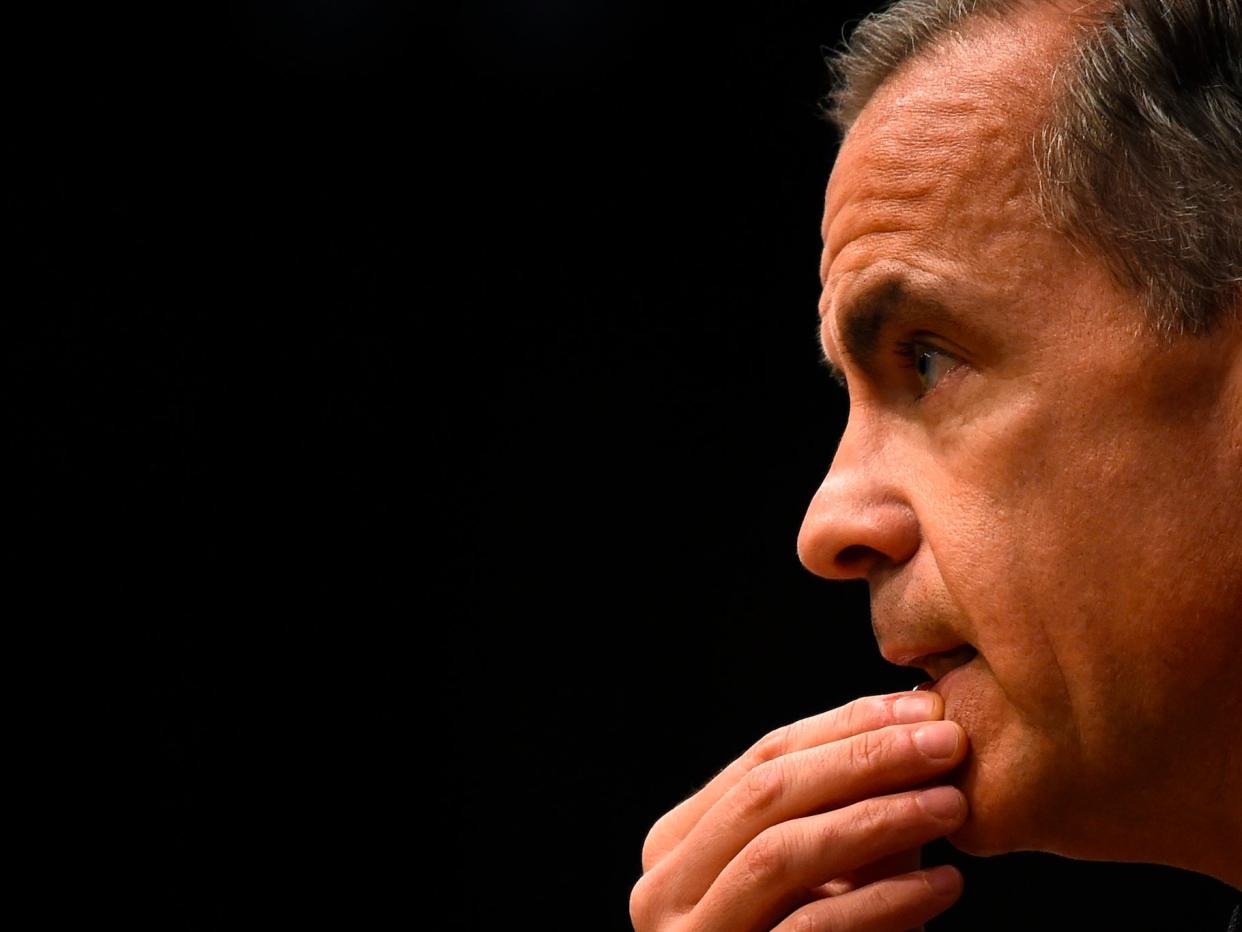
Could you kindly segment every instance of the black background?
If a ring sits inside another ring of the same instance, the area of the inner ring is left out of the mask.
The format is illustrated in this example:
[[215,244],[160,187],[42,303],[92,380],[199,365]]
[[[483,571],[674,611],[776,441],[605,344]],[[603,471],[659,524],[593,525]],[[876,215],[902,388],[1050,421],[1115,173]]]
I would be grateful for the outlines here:
[[[57,763],[31,769],[53,794],[39,852],[86,867],[54,883],[49,910],[73,903],[136,928],[188,930],[261,927],[628,928],[627,903],[649,826],[771,727],[917,680],[878,657],[868,622],[866,586],[820,581],[799,565],[794,546],[803,511],[829,464],[846,415],[844,396],[817,363],[818,226],[836,139],[815,108],[827,85],[821,50],[868,8],[799,1],[735,6],[570,0],[475,3],[429,18],[408,4],[289,2],[46,7],[9,23],[14,102],[7,190],[15,275],[6,336],[5,396],[14,479],[13,576],[39,580],[23,621],[51,637],[41,745]],[[1221,884],[1163,867],[1079,863],[1028,853],[978,860],[937,842],[924,859],[961,867],[966,893],[931,929],[1223,929],[1231,896]]]

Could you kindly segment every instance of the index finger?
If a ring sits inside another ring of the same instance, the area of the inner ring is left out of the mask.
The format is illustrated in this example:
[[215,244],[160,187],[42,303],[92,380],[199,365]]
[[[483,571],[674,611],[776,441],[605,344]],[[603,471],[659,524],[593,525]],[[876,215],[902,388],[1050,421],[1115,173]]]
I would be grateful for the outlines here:
[[903,691],[890,694],[861,697],[834,709],[787,724],[771,731],[718,773],[706,784],[659,819],[651,829],[644,844],[642,855],[643,871],[647,871],[686,837],[702,817],[751,770],[765,762],[792,752],[839,740],[894,724],[904,724],[941,718],[943,714],[943,698],[933,691]]

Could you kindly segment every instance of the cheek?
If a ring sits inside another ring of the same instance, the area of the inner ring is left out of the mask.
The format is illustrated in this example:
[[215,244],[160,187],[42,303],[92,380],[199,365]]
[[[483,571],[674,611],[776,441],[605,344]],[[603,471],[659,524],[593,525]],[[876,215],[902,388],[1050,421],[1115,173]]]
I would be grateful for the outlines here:
[[[1075,417],[1067,401],[1011,406],[974,426],[953,449],[933,460],[917,493],[926,504],[920,519],[944,587],[972,640],[988,660],[999,695],[978,722],[1008,720],[1090,757],[1117,753],[1125,737],[1120,721],[1128,717],[1136,729],[1176,716],[1171,707],[1189,694],[1184,671],[1202,668],[1201,644],[1220,641],[1222,622],[1242,601],[1242,520],[1237,509],[1220,505],[1237,483],[1236,463],[1212,458],[1201,427],[1135,417],[1123,395]],[[1000,743],[1003,736],[980,731],[980,736]],[[1143,686],[1134,708],[1136,682]]]
[[1070,443],[1054,449],[1047,441],[1058,434],[1033,408],[1019,408],[1004,421],[983,425],[928,475],[924,501],[936,502],[924,523],[925,542],[934,553],[940,578],[973,642],[987,659],[997,692],[985,718],[1023,723],[1021,727],[1047,734],[1065,735],[1077,712],[1097,696],[1091,682],[1114,675],[1091,658],[1100,656],[1105,667],[1116,659],[1110,617],[1116,617],[1108,575],[1097,571],[1110,565],[1120,516],[1102,517],[1107,533],[1083,520],[1099,503],[1101,489],[1083,481],[1084,471],[1066,468],[1066,462],[1084,463],[1091,455]]
[[1084,744],[1098,743],[1098,737],[1083,737],[1097,727],[1083,718],[1101,707],[1088,699],[1095,692],[1084,683],[1078,656],[1066,656],[1066,646],[1093,634],[1083,612],[1066,608],[1073,594],[1058,595],[1049,589],[1057,576],[1031,545],[1036,530],[1017,520],[993,521],[994,510],[964,495],[957,500],[968,503],[944,514],[968,534],[946,533],[936,555],[943,584],[980,655],[974,676],[960,678],[945,690],[945,717],[961,724],[969,737],[971,752],[954,780],[969,800],[971,816],[963,830],[949,840],[962,850],[979,856],[1055,844],[1050,828],[1077,798],[1073,775],[1085,772],[1084,761],[1092,756]]
[[957,713],[975,742],[1000,740],[999,729],[1021,722],[1025,728],[1051,732],[1063,731],[1063,723],[1072,718],[1071,702],[1059,644],[1090,633],[1086,625],[1076,626],[1072,619],[1085,617],[1081,610],[1069,608],[1073,592],[1057,593],[1058,575],[1023,509],[1000,505],[991,497],[959,484],[945,501],[952,503],[924,522],[925,543],[933,555],[940,582],[961,635],[979,648],[986,673],[969,696],[959,697]]
[[1199,409],[1167,412],[1119,374],[1068,374],[1022,387],[1022,398],[997,385],[984,412],[971,399],[970,414],[916,453],[920,469],[911,490],[940,584],[962,626],[960,633],[978,647],[986,664],[983,674],[945,698],[946,717],[962,722],[973,750],[955,781],[967,794],[973,815],[952,843],[979,855],[1030,847],[1057,851],[1056,827],[1068,812],[1084,817],[1105,810],[1131,786],[1176,782],[1178,759],[1166,749],[1201,731],[1210,696],[1222,694],[1242,649],[1242,626],[1235,621],[1242,598],[1242,511],[1230,505],[1238,497],[1241,451],[1210,425],[1224,419]]

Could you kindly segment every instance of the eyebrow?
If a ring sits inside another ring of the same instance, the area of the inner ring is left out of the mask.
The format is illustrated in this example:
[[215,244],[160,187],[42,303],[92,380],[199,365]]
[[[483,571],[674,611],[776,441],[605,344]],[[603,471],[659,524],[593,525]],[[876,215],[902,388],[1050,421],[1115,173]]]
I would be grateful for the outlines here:
[[[884,279],[851,298],[840,314],[842,350],[867,376],[874,377],[877,369],[876,362],[883,334],[890,328],[919,319],[926,319],[929,313],[956,321],[957,317],[935,298],[914,289],[903,279],[890,277]],[[847,388],[844,372],[830,360],[822,338],[823,314],[817,323],[817,340],[819,344],[821,361],[838,385]]]

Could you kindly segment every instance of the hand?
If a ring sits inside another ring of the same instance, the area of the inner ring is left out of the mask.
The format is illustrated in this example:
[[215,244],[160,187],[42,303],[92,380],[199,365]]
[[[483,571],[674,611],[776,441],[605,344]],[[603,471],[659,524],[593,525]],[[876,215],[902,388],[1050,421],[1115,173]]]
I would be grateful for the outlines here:
[[[865,697],[770,732],[700,790],[660,818],[648,833],[642,852],[643,873],[630,896],[630,916],[636,932],[898,932],[916,927],[951,906],[961,895],[962,877],[952,865],[918,872],[921,845],[957,830],[967,818],[964,795],[952,786],[922,787],[960,764],[967,751],[967,735],[958,723],[942,722],[943,698],[932,691]],[[929,755],[915,743],[914,734],[944,728],[957,745],[944,756]],[[910,698],[930,703],[925,711],[908,702]]]

